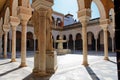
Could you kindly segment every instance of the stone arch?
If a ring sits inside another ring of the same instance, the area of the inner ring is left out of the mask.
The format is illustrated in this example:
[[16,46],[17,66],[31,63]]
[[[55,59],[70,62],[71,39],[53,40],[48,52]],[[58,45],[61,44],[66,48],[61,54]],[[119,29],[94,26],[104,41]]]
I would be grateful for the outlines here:
[[[93,2],[97,5],[100,15],[100,19],[106,19],[106,13],[103,3],[99,0],[93,0]],[[91,2],[92,4],[92,1]]]
[[12,7],[12,16],[17,16],[18,3],[18,0],[13,0]]
[[34,41],[32,32],[27,32],[27,46],[26,46],[28,51],[33,51],[34,49]]
[[7,7],[5,13],[4,20],[4,24],[7,25],[9,24],[10,15],[10,11],[9,7]]
[[75,45],[75,49],[78,50],[82,50],[82,37],[80,33],[77,33],[76,36]]
[[87,41],[88,45],[88,50],[95,50],[95,41],[94,34],[92,32],[89,32],[87,33],[87,37],[88,41],[87,39],[88,43]]

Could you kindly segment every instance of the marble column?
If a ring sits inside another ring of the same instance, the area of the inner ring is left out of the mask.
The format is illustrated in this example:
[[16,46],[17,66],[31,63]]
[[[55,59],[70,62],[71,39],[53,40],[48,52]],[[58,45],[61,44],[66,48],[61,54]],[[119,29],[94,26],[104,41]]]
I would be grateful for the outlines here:
[[4,53],[3,57],[6,58],[7,58],[7,37],[8,39],[7,35],[8,37],[8,32],[10,29],[10,25],[9,24],[7,25],[4,24],[3,26],[4,36]]
[[87,42],[87,24],[90,18],[91,14],[91,10],[89,9],[83,9],[79,11],[78,12],[78,17],[82,25],[82,38],[83,52],[83,63],[82,63],[85,67],[89,65],[88,62],[88,55]]
[[[46,16],[47,12],[44,8],[43,10],[41,9],[33,12],[35,13],[33,14],[34,18],[33,16],[34,20],[33,18],[34,23],[37,22],[36,19],[38,19],[38,22],[40,24],[35,24],[33,25],[37,27],[34,28],[36,37],[38,40],[38,52],[37,50],[35,54],[35,58],[34,61],[35,59],[34,63],[35,61],[33,72],[34,75],[38,75],[42,76],[46,75]],[[40,15],[39,16],[39,17],[36,16]]]
[[108,29],[107,28],[109,27],[105,26],[104,27],[103,29],[104,33],[104,60],[109,60],[108,55],[108,31],[107,33]]
[[112,37],[112,52],[116,52],[114,50],[114,37]]
[[4,33],[4,58],[7,58],[7,36],[8,32],[6,30]]
[[34,37],[34,53],[36,50],[36,39]]
[[97,43],[97,39],[95,39],[95,44],[96,42],[95,48],[96,46],[96,53],[98,50]]
[[2,42],[3,44],[2,39],[2,35],[0,33],[0,56],[2,56],[2,51],[3,53],[2,46]]
[[[21,40],[21,62],[20,67],[26,67],[27,66],[26,63],[26,37],[27,33],[26,35],[27,29],[27,24],[32,15],[32,8],[29,6],[27,5],[30,5],[28,0],[26,0],[25,3],[23,2],[22,4],[25,4],[23,6],[19,6],[18,9],[18,13],[19,11],[18,16],[19,17],[22,27]],[[27,3],[26,4],[26,2],[27,2]]]
[[87,55],[88,55],[87,42],[87,21],[85,20],[81,22],[82,26],[82,34],[83,46],[83,64],[84,66],[88,66],[88,60]]
[[3,30],[3,18],[1,18],[0,21],[0,55],[2,58],[3,54],[2,56],[3,51],[2,46],[3,42],[2,42]]
[[12,26],[12,53],[11,62],[16,62],[16,26]]
[[21,21],[17,18],[19,17],[16,17],[10,16],[10,21],[12,28],[12,51],[11,62],[15,62],[16,60],[16,28],[20,22]]
[[22,29],[21,42],[21,63],[20,67],[26,67],[27,66],[26,63],[26,37],[27,25],[27,21],[23,21],[25,20],[21,21]]
[[73,40],[73,48],[75,54],[75,40]]

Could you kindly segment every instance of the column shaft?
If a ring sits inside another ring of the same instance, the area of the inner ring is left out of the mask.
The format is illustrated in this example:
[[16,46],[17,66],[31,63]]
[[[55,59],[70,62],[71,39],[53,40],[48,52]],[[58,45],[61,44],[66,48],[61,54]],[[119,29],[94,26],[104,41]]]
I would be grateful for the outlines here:
[[43,17],[40,17],[41,22],[40,29],[39,28],[40,32],[38,40],[38,46],[39,44],[38,48],[40,52],[40,56],[38,57],[40,57],[39,61],[40,61],[39,65],[39,69],[41,73],[42,74],[46,73],[46,20],[45,19],[47,18]]
[[2,42],[3,44],[2,39],[2,37],[0,37],[0,56],[2,56],[2,50],[3,52],[2,47]]
[[12,26],[12,55],[11,62],[15,62],[16,60],[16,26]]
[[108,36],[107,29],[104,29],[104,60],[109,60],[108,57]]
[[26,67],[27,66],[26,63],[26,37],[27,25],[27,21],[23,21],[21,22],[22,26],[22,33],[21,37],[22,35],[21,40],[21,63],[20,67]]
[[4,58],[7,58],[7,36],[8,32],[4,32]]
[[95,40],[96,42],[96,53],[98,51],[97,46],[97,39]]
[[87,49],[88,51],[87,46],[87,22],[86,21],[82,23],[82,34],[83,46],[83,64],[84,66],[88,66],[88,62],[87,57],[88,53]]
[[36,51],[36,39],[34,39],[34,51]]
[[114,38],[112,38],[112,52],[114,52]]

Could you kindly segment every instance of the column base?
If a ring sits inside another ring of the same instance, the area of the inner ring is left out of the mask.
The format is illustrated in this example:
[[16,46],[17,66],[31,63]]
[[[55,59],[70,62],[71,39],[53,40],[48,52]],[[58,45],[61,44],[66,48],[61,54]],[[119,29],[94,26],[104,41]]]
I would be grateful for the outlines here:
[[12,58],[10,62],[16,62],[16,59],[13,58],[13,60]]
[[27,67],[26,63],[24,62],[23,61],[19,67],[21,68],[22,67]]
[[49,75],[44,71],[34,70],[33,70],[32,74],[34,75],[32,76],[39,77],[44,77]]
[[109,61],[109,58],[108,57],[104,57],[104,61],[105,60]]
[[85,66],[86,67],[90,65],[86,62],[84,62],[81,64]]
[[57,71],[57,52],[55,51],[47,51],[46,60],[47,58],[46,63],[46,71],[48,74],[52,74],[55,73],[56,69]]

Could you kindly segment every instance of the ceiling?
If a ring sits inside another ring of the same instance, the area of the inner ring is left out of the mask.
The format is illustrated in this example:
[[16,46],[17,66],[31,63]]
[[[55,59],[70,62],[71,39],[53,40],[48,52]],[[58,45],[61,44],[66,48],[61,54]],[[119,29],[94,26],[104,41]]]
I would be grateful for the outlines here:
[[0,0],[0,12],[3,7],[6,1],[7,0]]

